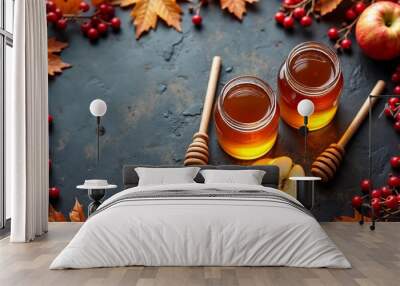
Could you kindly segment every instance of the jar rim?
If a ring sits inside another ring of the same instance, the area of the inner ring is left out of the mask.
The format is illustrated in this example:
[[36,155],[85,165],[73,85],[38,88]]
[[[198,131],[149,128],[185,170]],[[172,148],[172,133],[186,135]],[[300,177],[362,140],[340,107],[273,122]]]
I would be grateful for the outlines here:
[[[333,88],[334,88],[340,79],[342,69],[341,67],[341,63],[335,51],[326,45],[320,42],[314,41],[309,41],[298,44],[294,47],[289,54],[285,62],[285,72],[288,83],[296,92],[303,93],[306,91],[309,95],[314,96],[319,96],[323,95],[327,93]],[[335,73],[334,78],[329,81],[323,85],[314,87],[307,86],[300,82],[296,80],[290,71],[290,64],[294,57],[306,50],[316,50],[323,53],[330,59],[333,64]]]
[[[242,75],[233,78],[226,83],[222,89],[217,102],[217,107],[223,120],[232,128],[242,131],[255,131],[269,124],[272,120],[276,112],[277,108],[277,100],[274,92],[268,83],[257,77],[252,75]],[[224,110],[223,105],[224,100],[228,93],[230,89],[238,85],[243,83],[250,84],[254,85],[262,89],[267,95],[270,101],[272,107],[267,110],[264,116],[260,119],[254,122],[241,122],[233,118]]]

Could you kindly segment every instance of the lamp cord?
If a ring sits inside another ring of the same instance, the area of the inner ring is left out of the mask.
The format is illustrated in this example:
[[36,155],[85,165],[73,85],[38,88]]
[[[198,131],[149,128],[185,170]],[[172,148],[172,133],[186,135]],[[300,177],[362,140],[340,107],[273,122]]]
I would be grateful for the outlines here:
[[97,136],[97,165],[99,162],[100,151],[99,153],[100,146],[100,139],[99,141],[100,133],[100,118],[98,115],[97,120],[97,128],[96,132]]
[[[307,124],[308,126],[308,118],[306,115],[304,118],[304,159],[303,157],[304,165],[305,165],[306,165],[307,161],[307,143],[308,129]],[[305,167],[306,167],[306,166],[303,166]]]

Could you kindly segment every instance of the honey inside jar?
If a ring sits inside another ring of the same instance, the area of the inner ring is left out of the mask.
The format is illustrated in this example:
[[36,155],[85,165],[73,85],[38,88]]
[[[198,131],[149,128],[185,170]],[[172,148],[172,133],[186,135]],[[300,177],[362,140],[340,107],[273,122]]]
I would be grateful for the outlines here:
[[258,158],[268,152],[273,146],[276,140],[278,132],[279,110],[274,93],[266,83],[256,77],[246,76],[233,79],[225,85],[218,100],[215,110],[215,122],[218,140],[221,147],[228,154],[236,158],[246,160]]
[[271,107],[271,103],[268,97],[259,87],[249,84],[243,84],[236,86],[228,93],[223,102],[223,108],[229,117],[239,122],[246,123],[253,123],[258,121],[262,119]]
[[286,123],[295,128],[300,128],[304,123],[304,119],[297,113],[297,106],[300,101],[304,99],[310,99],[314,104],[315,112],[310,116],[308,126],[310,130],[316,130],[328,125],[333,118],[337,110],[340,96],[343,86],[343,77],[341,71],[340,63],[335,52],[329,48],[319,43],[313,42],[306,42],[294,48],[281,68],[278,77],[279,103],[282,117]]

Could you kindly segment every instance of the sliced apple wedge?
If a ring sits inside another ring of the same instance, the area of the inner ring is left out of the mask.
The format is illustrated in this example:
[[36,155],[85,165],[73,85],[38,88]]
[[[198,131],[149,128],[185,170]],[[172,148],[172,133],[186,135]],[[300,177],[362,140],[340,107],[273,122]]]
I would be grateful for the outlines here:
[[284,156],[280,156],[282,157],[272,158],[265,158],[258,160],[253,163],[253,165],[274,165],[279,167],[279,178],[280,176],[279,183],[279,189],[282,189],[283,185],[283,180],[287,178],[288,178],[289,173],[293,166],[293,161],[290,157]]
[[281,190],[286,193],[294,197],[295,198],[297,198],[296,186],[296,182],[288,179],[291,177],[296,177],[296,176],[300,177],[305,176],[305,172],[302,166],[298,164],[297,164],[293,166],[289,173],[287,178],[283,181],[283,186]]

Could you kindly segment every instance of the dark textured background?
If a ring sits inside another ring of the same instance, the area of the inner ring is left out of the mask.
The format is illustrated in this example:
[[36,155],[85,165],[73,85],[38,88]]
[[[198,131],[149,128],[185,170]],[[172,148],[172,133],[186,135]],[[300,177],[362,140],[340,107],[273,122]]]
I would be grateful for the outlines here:
[[[242,24],[213,3],[201,11],[205,22],[201,30],[192,27],[190,16],[184,3],[183,34],[168,28],[162,23],[153,31],[136,41],[128,10],[118,9],[117,13],[122,19],[122,31],[117,34],[111,33],[94,45],[81,35],[78,26],[70,25],[66,33],[57,33],[57,39],[69,41],[69,46],[62,54],[62,58],[74,66],[49,82],[50,114],[54,115],[54,125],[51,132],[50,155],[53,161],[51,185],[61,187],[61,198],[53,204],[66,215],[73,206],[75,196],[86,206],[88,202],[86,191],[76,191],[75,186],[82,183],[85,178],[105,178],[121,187],[114,192],[121,191],[122,179],[121,173],[123,164],[181,164],[186,148],[199,124],[200,116],[211,60],[214,55],[222,55],[223,63],[219,89],[232,77],[244,74],[253,74],[265,80],[276,90],[276,75],[281,64],[295,44],[314,39],[330,45],[325,32],[340,16],[336,13],[308,29],[296,28],[294,32],[287,32],[275,25],[273,17],[279,6],[279,1],[261,0],[258,4],[248,7],[248,12]],[[395,66],[394,62],[384,64],[367,59],[354,43],[353,52],[340,55],[345,79],[345,88],[336,118],[329,126],[310,135],[310,161],[328,145],[339,138],[378,79],[388,79]],[[365,123],[347,148],[347,154],[336,179],[327,185],[318,187],[318,206],[314,212],[318,219],[325,221],[339,215],[351,214],[350,199],[358,190],[359,179],[368,175],[368,127]],[[382,184],[390,170],[388,159],[398,151],[398,136],[385,118],[378,118],[384,104],[382,100],[374,111],[374,176],[376,184]],[[268,156],[273,157],[285,155],[292,157],[299,163],[302,159],[302,137],[293,129],[281,122],[277,144]],[[108,109],[103,121],[107,131],[101,142],[101,163],[96,166],[96,150],[95,119],[89,114],[89,104],[95,97],[107,101]],[[211,128],[211,164],[240,163],[227,156],[217,145],[213,124]],[[55,34],[50,28],[50,36]]]

